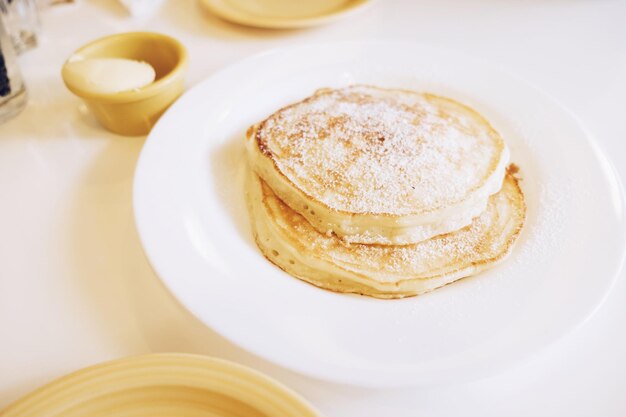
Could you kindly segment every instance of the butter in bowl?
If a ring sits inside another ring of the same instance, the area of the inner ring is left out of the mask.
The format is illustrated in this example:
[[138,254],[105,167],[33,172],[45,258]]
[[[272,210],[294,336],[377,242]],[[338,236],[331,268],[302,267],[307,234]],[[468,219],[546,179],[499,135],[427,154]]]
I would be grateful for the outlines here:
[[143,32],[131,32],[104,37],[82,47],[69,57],[62,69],[62,76],[65,84],[70,91],[84,100],[88,107],[102,125],[112,132],[130,136],[147,134],[162,114],[184,91],[184,79],[187,67],[187,54],[183,45],[174,38],[159,33]]

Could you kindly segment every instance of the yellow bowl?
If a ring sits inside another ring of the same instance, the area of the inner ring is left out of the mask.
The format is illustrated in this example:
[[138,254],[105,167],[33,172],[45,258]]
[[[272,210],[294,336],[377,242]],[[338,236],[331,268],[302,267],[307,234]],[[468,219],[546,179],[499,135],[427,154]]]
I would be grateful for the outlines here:
[[310,405],[297,394],[270,378],[248,368],[223,360],[198,355],[180,354],[150,354],[106,363],[81,370],[52,382],[13,404],[0,413],[1,417],[87,417],[104,416],[127,417],[164,417],[168,416],[189,417],[195,416],[238,417],[321,417]]
[[156,77],[154,82],[140,89],[109,94],[95,93],[80,88],[62,71],[64,82],[68,89],[78,96],[82,98],[101,124],[111,131],[124,135],[146,135],[162,114],[184,91],[184,79],[188,63],[186,50],[182,44],[173,38],[162,34],[146,32],[132,32],[108,36],[94,41],[77,50],[68,60],[92,58],[124,58],[148,62],[155,70]]

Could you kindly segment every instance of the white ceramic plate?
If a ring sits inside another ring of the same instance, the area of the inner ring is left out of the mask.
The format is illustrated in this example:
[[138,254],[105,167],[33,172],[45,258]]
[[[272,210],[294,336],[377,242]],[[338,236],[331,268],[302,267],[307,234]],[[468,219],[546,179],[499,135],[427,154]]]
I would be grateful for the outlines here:
[[[157,274],[181,302],[203,322],[242,347],[273,362],[314,377],[359,385],[429,384],[478,377],[526,357],[577,327],[597,309],[611,288],[622,263],[626,237],[622,191],[609,162],[571,114],[553,100],[526,83],[485,63],[422,46],[388,43],[352,43],[302,47],[259,55],[224,69],[189,91],[164,115],[150,135],[140,157],[135,178],[134,203],[136,222],[144,248]],[[520,166],[529,211],[526,226],[511,257],[498,268],[416,298],[388,301],[328,292],[294,279],[265,260],[253,243],[245,203],[243,186],[245,129],[280,107],[310,95],[316,88],[361,83],[428,91],[448,96],[475,107],[493,123],[509,144],[513,161]]]
[[290,29],[309,27],[327,23],[360,9],[364,6],[370,4],[374,0],[308,0],[304,1],[284,0],[200,0],[204,7],[209,11],[224,19],[243,25],[263,28]]

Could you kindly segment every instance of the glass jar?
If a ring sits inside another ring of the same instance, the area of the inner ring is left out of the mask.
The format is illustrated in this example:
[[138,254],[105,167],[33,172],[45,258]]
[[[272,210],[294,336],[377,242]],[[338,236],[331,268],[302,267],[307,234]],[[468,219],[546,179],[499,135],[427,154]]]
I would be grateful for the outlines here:
[[6,31],[11,39],[13,43],[15,50],[18,54],[33,48],[37,45],[37,40],[40,30],[40,21],[37,0],[0,0],[0,16],[4,22]]
[[25,107],[27,100],[27,96],[26,91],[21,74],[18,67],[16,54],[12,43],[6,31],[2,21],[0,18],[0,123],[6,121],[19,113]]

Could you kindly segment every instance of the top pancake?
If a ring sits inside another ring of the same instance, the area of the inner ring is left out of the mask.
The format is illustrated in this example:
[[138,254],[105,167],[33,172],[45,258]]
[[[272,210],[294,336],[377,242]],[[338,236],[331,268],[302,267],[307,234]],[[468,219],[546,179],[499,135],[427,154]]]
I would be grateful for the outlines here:
[[399,244],[413,243],[465,226],[485,208],[489,196],[500,189],[508,159],[508,151],[502,139],[483,117],[470,108],[452,100],[434,95],[366,86],[351,86],[346,88],[320,90],[307,99],[279,110],[248,131],[248,147],[253,168],[283,201],[306,218],[320,231],[334,233],[348,241],[364,243]]

